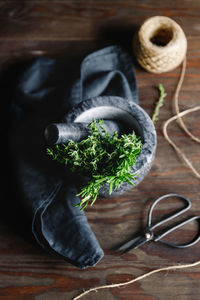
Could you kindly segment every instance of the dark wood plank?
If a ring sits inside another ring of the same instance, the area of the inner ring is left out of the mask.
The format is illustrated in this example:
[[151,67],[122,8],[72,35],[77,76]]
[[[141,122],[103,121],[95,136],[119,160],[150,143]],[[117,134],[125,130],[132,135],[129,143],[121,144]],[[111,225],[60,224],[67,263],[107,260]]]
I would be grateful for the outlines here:
[[164,1],[159,4],[149,0],[148,5],[144,0],[137,3],[134,1],[19,1],[5,1],[1,1],[0,7],[1,29],[1,36],[4,41],[21,40],[32,41],[36,42],[42,40],[54,41],[63,40],[87,40],[103,38],[105,31],[108,32],[111,28],[120,30],[137,27],[141,21],[145,20],[147,17],[155,15],[165,15],[171,17],[181,25],[185,30],[186,34],[195,36],[199,36],[199,27],[198,23],[200,4],[198,0],[194,1],[176,1],[175,5],[173,1]]
[[[80,270],[44,252],[29,235],[25,234],[22,220],[13,218],[15,211],[10,215],[7,209],[11,200],[4,195],[8,193],[6,184],[1,190],[0,217],[0,299],[11,300],[16,299],[25,300],[34,299],[39,300],[70,299],[83,289],[103,284],[129,280],[150,270],[174,264],[192,262],[199,259],[199,244],[188,250],[175,250],[162,245],[150,243],[123,256],[116,255],[114,248],[134,235],[145,225],[147,211],[153,200],[166,193],[174,192],[182,194],[190,198],[192,202],[191,214],[200,214],[199,180],[195,178],[164,139],[162,132],[162,123],[172,115],[172,97],[179,77],[180,67],[170,72],[158,75],[148,73],[141,69],[135,61],[140,101],[140,104],[151,116],[158,96],[157,86],[161,81],[165,87],[168,95],[156,126],[158,138],[158,146],[155,160],[150,172],[141,184],[122,196],[110,199],[99,199],[93,207],[86,210],[89,222],[105,252],[105,256],[96,267]],[[186,75],[180,96],[180,109],[183,110],[200,104],[200,42],[199,33],[200,1],[174,1],[170,0],[162,1],[151,0],[147,1],[49,1],[4,1],[0,2],[0,76],[7,94],[3,100],[9,101],[10,92],[7,88],[16,74],[18,67],[25,62],[40,55],[81,61],[84,56],[95,50],[108,45],[117,43],[130,49],[133,34],[144,19],[154,15],[165,15],[171,17],[181,25],[187,36],[188,42],[187,65]],[[175,272],[156,274],[142,281],[120,289],[116,288],[89,294],[82,299],[158,300],[167,300],[197,300],[200,293],[199,279],[200,275],[200,267]],[[176,124],[169,126],[169,134],[180,148],[184,150],[196,167],[200,171],[199,145],[189,140]],[[186,117],[185,120],[193,134],[200,137],[199,111]],[[183,242],[192,236],[195,223],[173,234],[170,238]],[[170,211],[167,204],[159,206],[155,218]],[[172,208],[178,207],[179,203],[174,201]]]

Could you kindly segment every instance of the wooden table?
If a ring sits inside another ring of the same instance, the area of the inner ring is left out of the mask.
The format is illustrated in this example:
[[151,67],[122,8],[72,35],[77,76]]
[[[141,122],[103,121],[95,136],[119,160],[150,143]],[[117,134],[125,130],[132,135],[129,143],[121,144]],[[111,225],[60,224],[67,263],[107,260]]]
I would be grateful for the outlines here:
[[[99,199],[93,207],[87,209],[86,213],[90,224],[105,253],[104,257],[95,267],[82,270],[44,252],[31,237],[24,234],[23,218],[16,216],[15,211],[8,213],[8,209],[14,200],[8,197],[10,187],[6,183],[6,175],[1,189],[0,226],[0,300],[38,300],[71,299],[85,289],[101,285],[127,281],[147,272],[162,267],[193,262],[199,259],[200,243],[189,249],[179,250],[151,242],[123,256],[118,256],[113,249],[117,246],[139,232],[145,224],[148,209],[153,200],[166,193],[179,193],[191,199],[192,207],[188,215],[200,213],[200,200],[199,181],[178,157],[163,136],[162,129],[163,122],[173,115],[172,108],[172,98],[180,75],[180,67],[170,72],[157,75],[146,72],[135,63],[139,92],[140,104],[151,117],[158,95],[157,85],[161,82],[166,89],[167,97],[156,126],[158,141],[156,157],[150,172],[140,184],[120,197],[103,200]],[[187,68],[183,86],[180,95],[180,111],[200,104],[200,4],[199,0],[163,1],[150,0],[100,1],[58,1],[10,1],[2,0],[0,4],[0,59],[2,91],[7,91],[1,101],[7,101],[8,105],[11,93],[10,85],[16,74],[16,67],[33,58],[42,55],[59,58],[75,59],[80,61],[87,54],[108,45],[117,44],[130,47],[133,34],[146,18],[156,15],[165,15],[177,21],[183,29],[188,39]],[[200,296],[200,266],[191,268],[155,274],[143,280],[121,288],[106,289],[89,294],[82,299],[127,300],[171,300],[197,300]],[[199,145],[189,139],[176,123],[169,126],[169,135],[185,153],[199,171],[200,170]],[[195,223],[171,235],[170,240],[174,239],[180,243],[194,237]],[[200,116],[197,112],[185,117],[185,122],[194,135],[200,136]],[[170,212],[180,206],[180,202],[170,202],[171,205],[164,203],[158,207],[155,218],[158,219],[161,214]],[[5,109],[2,115],[5,121],[7,116]]]

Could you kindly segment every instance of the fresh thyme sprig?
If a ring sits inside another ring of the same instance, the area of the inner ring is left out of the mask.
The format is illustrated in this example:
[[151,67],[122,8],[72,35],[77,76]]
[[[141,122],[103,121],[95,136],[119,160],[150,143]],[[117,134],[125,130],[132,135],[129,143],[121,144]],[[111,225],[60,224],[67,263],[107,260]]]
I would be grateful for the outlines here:
[[131,167],[136,163],[136,159],[141,150],[142,146],[141,140],[133,133],[121,135],[119,138],[117,131],[112,135],[108,134],[106,130],[104,129],[102,120],[97,121],[95,120],[89,125],[91,133],[87,138],[77,142],[70,140],[67,145],[56,145],[54,149],[50,148],[47,149],[47,153],[55,160],[68,165],[72,172],[76,172],[90,177],[89,182],[82,188],[80,193],[76,196],[81,196],[81,201],[76,205],[84,209],[88,204],[93,205],[97,198],[100,187],[105,184],[109,184],[109,194],[111,194],[113,190],[117,189],[124,181],[132,185],[135,178],[136,174],[131,174]]
[[156,105],[152,118],[153,123],[155,124],[157,120],[158,122],[159,111],[160,113],[160,107],[162,107],[164,103],[164,99],[167,95],[167,93],[166,93],[164,88],[162,84],[160,83],[158,86],[159,94],[160,92],[159,98],[156,104]]

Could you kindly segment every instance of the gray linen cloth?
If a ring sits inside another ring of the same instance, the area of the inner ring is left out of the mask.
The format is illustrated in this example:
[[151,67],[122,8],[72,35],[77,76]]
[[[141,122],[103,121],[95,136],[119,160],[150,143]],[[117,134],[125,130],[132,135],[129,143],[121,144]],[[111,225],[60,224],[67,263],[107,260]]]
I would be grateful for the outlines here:
[[19,79],[12,103],[11,150],[14,161],[16,188],[27,214],[32,221],[32,231],[38,243],[47,251],[61,257],[77,267],[84,268],[95,265],[104,255],[103,251],[89,225],[84,212],[74,205],[80,202],[76,195],[78,191],[76,185],[77,178],[64,166],[51,160],[46,153],[46,145],[43,133],[46,126],[53,122],[59,122],[63,120],[66,113],[73,107],[82,101],[93,97],[110,95],[119,96],[130,101],[138,102],[136,78],[131,57],[118,46],[109,46],[87,56],[82,62],[79,68],[79,75],[75,78],[69,64],[65,62],[45,57],[39,57],[28,65]]

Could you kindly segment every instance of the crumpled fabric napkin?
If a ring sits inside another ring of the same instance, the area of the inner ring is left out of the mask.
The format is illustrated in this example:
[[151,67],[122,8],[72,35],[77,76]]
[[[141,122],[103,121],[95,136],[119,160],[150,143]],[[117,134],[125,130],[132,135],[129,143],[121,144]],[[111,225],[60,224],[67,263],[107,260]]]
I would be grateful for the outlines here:
[[109,46],[87,56],[81,63],[79,73],[75,79],[72,75],[72,70],[66,62],[44,57],[39,57],[29,64],[18,81],[12,103],[11,150],[14,162],[16,185],[23,206],[32,222],[32,231],[38,243],[47,251],[61,257],[70,263],[78,267],[83,268],[96,265],[99,260],[103,257],[104,253],[89,225],[84,212],[74,205],[80,202],[77,196],[76,177],[69,172],[66,167],[52,160],[47,156],[44,135],[44,128],[52,122],[60,122],[69,109],[84,100],[93,97],[110,95],[122,97],[130,101],[138,102],[136,78],[131,57],[118,46]]

